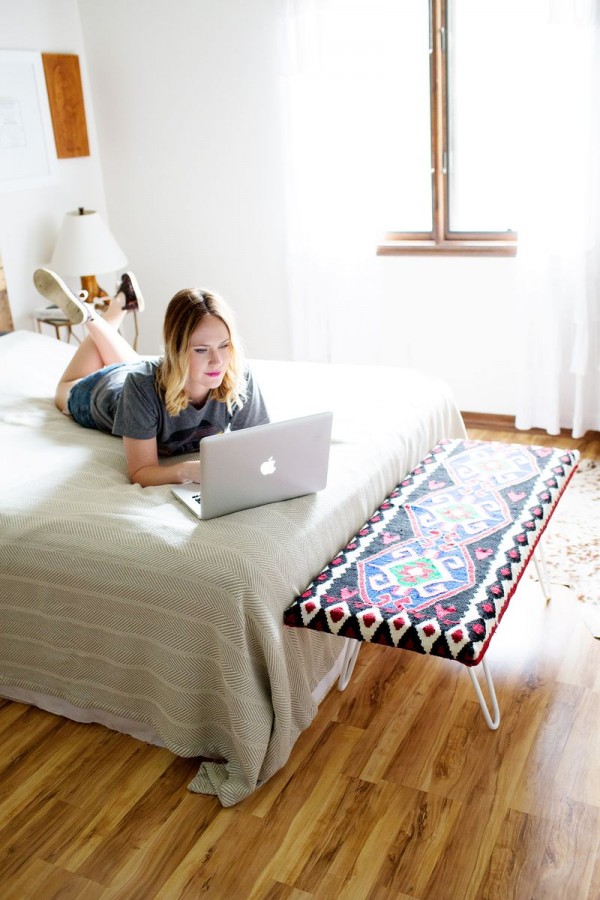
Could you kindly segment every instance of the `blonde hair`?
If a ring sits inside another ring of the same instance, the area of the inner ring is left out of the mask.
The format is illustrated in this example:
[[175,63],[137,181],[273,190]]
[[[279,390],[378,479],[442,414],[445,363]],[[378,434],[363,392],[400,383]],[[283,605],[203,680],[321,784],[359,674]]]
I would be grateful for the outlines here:
[[228,366],[221,384],[210,392],[209,398],[225,403],[230,414],[235,405],[242,405],[246,395],[244,373],[244,357],[236,332],[233,313],[222,298],[206,290],[194,289],[184,289],[175,294],[168,305],[163,326],[164,344],[164,354],[156,375],[157,385],[169,414],[175,417],[188,406],[190,401],[184,387],[189,375],[190,348],[191,335],[206,316],[218,317],[228,329],[230,340],[230,354]]

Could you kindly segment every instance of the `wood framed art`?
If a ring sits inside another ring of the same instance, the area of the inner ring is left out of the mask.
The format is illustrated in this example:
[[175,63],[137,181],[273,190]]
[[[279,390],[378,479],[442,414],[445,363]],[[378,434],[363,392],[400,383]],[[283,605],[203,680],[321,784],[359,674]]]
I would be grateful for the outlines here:
[[57,155],[58,159],[86,156],[90,155],[82,86],[78,56],[73,54],[63,54],[43,53],[42,58],[46,81]]
[[54,146],[48,99],[40,53],[32,51],[0,50],[0,192],[50,185],[57,181],[57,159]]

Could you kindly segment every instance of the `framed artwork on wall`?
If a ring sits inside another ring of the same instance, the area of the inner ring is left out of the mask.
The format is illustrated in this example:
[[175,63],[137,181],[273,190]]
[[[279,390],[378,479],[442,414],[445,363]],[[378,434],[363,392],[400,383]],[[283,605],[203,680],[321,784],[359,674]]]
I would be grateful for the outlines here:
[[86,156],[90,155],[82,86],[78,56],[74,54],[59,54],[43,53],[42,58],[46,81],[57,154],[59,159]]
[[58,182],[57,161],[41,54],[33,51],[0,50],[0,191],[17,190],[48,185]]

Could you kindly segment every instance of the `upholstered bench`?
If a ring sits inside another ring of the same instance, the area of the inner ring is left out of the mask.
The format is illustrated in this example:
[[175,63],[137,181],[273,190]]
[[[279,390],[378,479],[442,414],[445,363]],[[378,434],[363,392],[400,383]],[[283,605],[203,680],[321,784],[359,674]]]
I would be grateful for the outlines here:
[[[549,599],[549,587],[539,541],[579,461],[579,452],[539,446],[472,440],[441,441],[401,482],[346,545],[283,614],[287,626],[309,628],[349,638],[338,686],[342,691],[349,682],[362,641],[453,659],[467,666],[487,724],[493,730],[500,724],[500,713],[485,654],[496,629],[527,566],[533,557],[544,594]],[[474,672],[481,663],[492,707],[491,715]]]

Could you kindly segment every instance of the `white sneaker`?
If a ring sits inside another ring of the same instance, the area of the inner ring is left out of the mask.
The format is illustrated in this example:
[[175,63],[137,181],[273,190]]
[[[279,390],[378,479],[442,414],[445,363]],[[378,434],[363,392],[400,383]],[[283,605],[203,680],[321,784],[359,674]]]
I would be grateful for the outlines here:
[[49,269],[41,268],[34,272],[33,280],[36,288],[41,295],[62,309],[72,324],[77,325],[86,322],[91,316],[87,306],[72,292],[58,275]]

